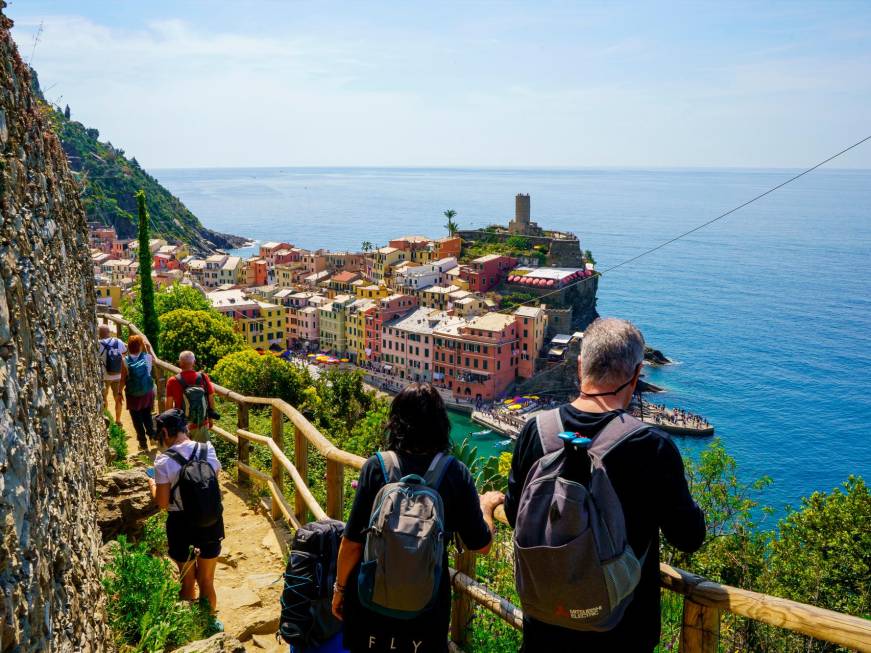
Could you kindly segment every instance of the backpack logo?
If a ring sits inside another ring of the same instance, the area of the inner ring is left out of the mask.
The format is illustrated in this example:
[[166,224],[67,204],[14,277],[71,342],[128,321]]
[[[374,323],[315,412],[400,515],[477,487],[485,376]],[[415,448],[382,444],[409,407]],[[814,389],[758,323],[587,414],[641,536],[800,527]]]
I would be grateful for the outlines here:
[[358,594],[362,605],[371,610],[390,617],[402,619],[412,618],[431,608],[437,595],[440,584],[445,547],[444,508],[438,489],[453,458],[438,452],[424,476],[402,474],[398,457],[394,451],[376,453],[386,482],[376,495],[370,519],[358,581]]

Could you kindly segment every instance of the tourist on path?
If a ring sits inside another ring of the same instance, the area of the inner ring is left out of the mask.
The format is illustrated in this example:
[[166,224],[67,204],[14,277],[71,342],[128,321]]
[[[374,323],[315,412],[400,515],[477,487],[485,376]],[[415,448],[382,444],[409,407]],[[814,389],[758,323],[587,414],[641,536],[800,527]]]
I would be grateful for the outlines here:
[[148,440],[155,441],[155,434],[152,413],[154,402],[155,388],[152,376],[154,356],[151,346],[142,336],[133,334],[129,338],[127,344],[128,353],[124,360],[121,377],[120,385],[125,395],[127,406],[136,435],[138,444],[141,450],[148,450]]
[[[194,514],[190,505],[186,513],[182,495],[186,490],[180,478],[185,462],[204,460],[214,473],[213,488],[217,488],[217,474],[222,468],[212,444],[190,440],[183,413],[177,409],[170,409],[160,414],[156,419],[159,445],[165,450],[156,456],[154,467],[154,478],[148,478],[151,494],[161,510],[168,510],[166,529],[169,556],[178,566],[181,585],[180,597],[185,600],[196,600],[198,587],[200,600],[208,600],[213,615],[216,609],[217,601],[214,580],[217,559],[221,551],[221,542],[225,536],[219,490],[209,506],[200,492],[196,493],[198,512]],[[206,527],[197,526],[196,522],[208,511],[215,516]],[[224,629],[213,617],[212,630],[217,632]]]
[[[528,616],[524,616],[523,651],[654,651],[660,634],[659,532],[680,551],[693,552],[701,546],[705,537],[705,517],[690,495],[680,454],[667,435],[655,427],[645,427],[639,421],[628,436],[603,456],[602,462],[623,512],[626,538],[635,556],[641,561],[640,580],[625,611],[613,629],[602,632],[580,631],[550,624]],[[562,429],[591,439],[595,448],[596,438],[611,421],[619,418],[623,422],[642,368],[644,341],[640,332],[629,322],[615,319],[599,319],[585,331],[579,358],[580,395],[574,402],[559,407]],[[537,420],[529,420],[519,435],[514,452],[505,503],[506,516],[513,527],[517,522],[521,495],[534,464],[543,457],[544,446],[539,434]],[[584,469],[587,477],[577,479],[589,489],[590,458],[581,450],[584,460],[575,467],[579,477]],[[543,583],[558,583],[560,578],[545,578]],[[548,440],[549,450],[556,450],[552,440]],[[518,530],[515,535],[519,539],[524,535]],[[577,595],[583,598],[583,586]]]
[[[450,422],[441,396],[431,384],[411,383],[393,399],[387,429],[387,452],[368,459],[361,470],[355,498],[339,552],[333,600],[333,613],[344,622],[344,646],[352,652],[441,653],[447,650],[447,636],[450,613],[451,593],[446,549],[440,564],[440,577],[431,579],[437,589],[433,603],[425,610],[409,619],[394,618],[363,607],[358,594],[358,577],[376,496],[385,483],[385,475],[426,475],[450,449]],[[433,482],[444,505],[444,543],[448,542],[451,534],[457,534],[466,549],[485,554],[490,550],[493,534],[493,510],[502,502],[503,494],[491,491],[479,497],[469,470],[458,460],[450,458],[443,468],[442,482]],[[381,461],[384,457],[397,461],[400,467],[387,473]]]
[[212,417],[216,416],[214,408],[214,389],[208,375],[204,372],[195,371],[195,357],[192,351],[182,351],[179,356],[178,364],[181,369],[180,373],[168,379],[166,386],[166,408],[177,408],[183,412],[188,423],[190,436],[193,440],[201,442],[208,442],[210,438],[209,431],[212,425]]
[[103,373],[103,404],[106,405],[108,393],[111,389],[114,398],[115,408],[115,421],[120,422],[123,405],[123,397],[121,393],[120,385],[123,362],[123,357],[127,349],[125,345],[119,338],[112,336],[108,325],[100,325],[98,330],[99,336],[99,354],[101,358]]

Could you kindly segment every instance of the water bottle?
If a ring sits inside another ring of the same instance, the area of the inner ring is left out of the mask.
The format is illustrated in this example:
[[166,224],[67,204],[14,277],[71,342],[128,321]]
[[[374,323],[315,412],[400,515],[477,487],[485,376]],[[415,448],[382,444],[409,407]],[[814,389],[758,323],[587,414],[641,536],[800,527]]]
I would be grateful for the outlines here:
[[557,435],[563,441],[566,451],[566,462],[562,476],[568,480],[578,482],[588,488],[591,477],[591,462],[588,453],[592,440],[574,432],[563,432]]

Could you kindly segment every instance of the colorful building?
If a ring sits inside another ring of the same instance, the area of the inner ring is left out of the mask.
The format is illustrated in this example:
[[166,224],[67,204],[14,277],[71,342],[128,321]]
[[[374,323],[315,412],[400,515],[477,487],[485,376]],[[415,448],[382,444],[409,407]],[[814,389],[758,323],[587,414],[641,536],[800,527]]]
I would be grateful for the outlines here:
[[319,308],[319,338],[320,346],[323,350],[341,354],[347,351],[346,331],[347,309],[354,300],[350,295],[339,295]]
[[284,250],[290,251],[293,247],[293,245],[288,243],[271,241],[260,244],[258,257],[264,259],[270,263],[274,263],[273,258],[277,251]]
[[459,259],[462,251],[462,239],[458,236],[451,236],[435,240],[433,244],[433,255],[436,260],[449,257],[453,257]]
[[515,381],[519,357],[516,316],[492,312],[475,318],[471,321],[446,324],[434,330],[435,348],[434,364],[437,382],[450,390],[454,396],[486,401],[493,401],[504,395]]
[[419,265],[401,270],[397,269],[394,275],[393,284],[396,289],[405,291],[412,292],[436,285],[446,285],[448,281],[448,271],[457,267],[457,260],[453,257]]
[[548,321],[546,306],[520,306],[514,312],[517,328],[519,347],[518,376],[525,378],[531,378],[535,373],[535,364],[544,347]]
[[366,345],[366,320],[368,315],[376,310],[376,302],[370,299],[356,299],[348,306],[346,322],[346,351],[351,359],[355,362],[367,360]]
[[473,260],[470,264],[461,266],[459,276],[468,283],[468,290],[481,293],[486,292],[503,282],[510,272],[517,264],[517,260],[512,257],[496,254],[490,254]]
[[376,305],[376,310],[367,314],[366,319],[366,355],[369,360],[381,360],[382,350],[382,337],[383,325],[401,315],[407,314],[418,307],[418,298],[409,295],[399,294],[393,294],[379,300]]
[[365,299],[378,300],[387,297],[392,294],[392,290],[387,287],[387,286],[375,284],[364,284],[366,283],[355,286],[355,294],[357,298]]
[[95,278],[95,288],[96,304],[104,306],[109,306],[115,309],[120,307],[122,293],[122,289],[121,285],[116,285],[109,282],[99,284]]
[[161,272],[178,269],[180,268],[180,261],[170,254],[159,252],[153,255],[152,266],[155,271]]
[[460,290],[457,286],[430,286],[415,293],[419,298],[421,306],[442,311],[446,311],[451,300],[450,299],[451,294]]
[[386,246],[376,250],[372,259],[372,267],[371,276],[374,282],[386,282],[390,277],[392,272],[392,268],[401,262],[409,259],[407,253],[403,250],[393,247]]
[[241,257],[235,256],[227,256],[223,263],[218,271],[218,277],[219,285],[235,285],[244,283],[247,280],[245,270],[244,263]]
[[419,308],[403,316],[398,317],[383,325],[381,340],[381,363],[401,378],[413,381],[431,381],[433,377],[433,359],[434,353],[433,330],[464,321],[446,313],[426,308]]

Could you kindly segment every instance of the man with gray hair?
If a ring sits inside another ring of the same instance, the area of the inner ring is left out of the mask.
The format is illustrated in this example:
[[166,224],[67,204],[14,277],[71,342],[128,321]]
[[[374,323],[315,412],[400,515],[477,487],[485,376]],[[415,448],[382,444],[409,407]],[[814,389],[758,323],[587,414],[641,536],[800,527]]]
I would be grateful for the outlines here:
[[207,373],[195,371],[195,354],[190,351],[182,351],[179,355],[178,365],[181,369],[180,373],[168,379],[166,386],[166,409],[176,408],[183,411],[188,425],[189,436],[193,441],[208,442],[213,418],[219,417],[214,408],[214,389]]
[[[680,453],[666,434],[654,427],[647,427],[625,414],[634,393],[643,364],[644,340],[638,329],[627,321],[610,318],[593,321],[584,334],[578,361],[580,394],[574,401],[559,408],[546,419],[544,415],[527,422],[517,439],[504,506],[507,519],[513,527],[517,522],[521,496],[530,473],[538,474],[536,463],[548,453],[559,451],[564,446],[556,436],[560,431],[591,447],[575,449],[582,458],[580,462],[563,468],[563,478],[569,473],[579,476],[567,479],[581,483],[590,491],[590,453],[596,446],[596,438],[615,420],[606,437],[610,438],[623,422],[630,424],[613,448],[606,448],[601,460],[623,512],[626,540],[641,563],[640,578],[630,601],[615,626],[606,631],[576,630],[524,616],[523,651],[530,653],[553,650],[580,651],[654,651],[660,636],[659,537],[660,530],[669,542],[681,551],[692,552],[701,546],[705,537],[705,517],[690,495]],[[546,578],[541,583],[569,583],[571,574],[566,569],[566,578]],[[578,595],[583,595],[584,587],[578,586]]]

